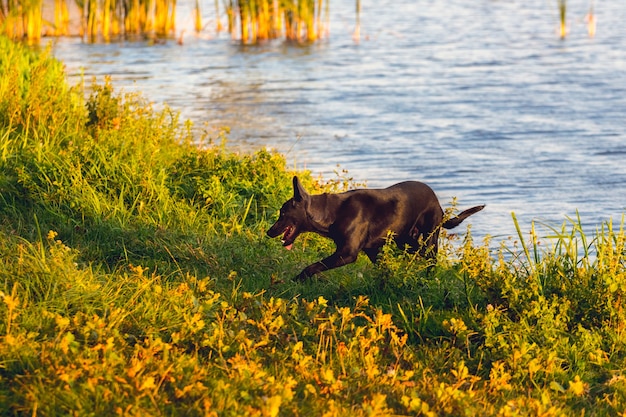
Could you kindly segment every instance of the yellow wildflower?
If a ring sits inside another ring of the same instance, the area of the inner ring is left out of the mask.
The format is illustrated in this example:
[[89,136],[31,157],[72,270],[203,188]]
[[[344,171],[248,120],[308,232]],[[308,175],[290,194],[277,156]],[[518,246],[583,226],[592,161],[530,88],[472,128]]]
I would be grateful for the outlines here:
[[578,375],[576,375],[574,379],[574,381],[570,381],[569,384],[569,391],[573,394],[577,396],[581,396],[585,393],[586,389],[586,384],[582,381]]

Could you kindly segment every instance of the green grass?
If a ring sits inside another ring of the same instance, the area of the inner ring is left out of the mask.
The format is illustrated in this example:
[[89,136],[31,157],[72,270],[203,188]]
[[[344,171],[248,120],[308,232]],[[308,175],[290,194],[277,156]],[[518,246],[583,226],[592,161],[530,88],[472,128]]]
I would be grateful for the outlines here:
[[[303,235],[291,252],[264,235],[282,202],[291,195],[291,173],[281,155],[261,151],[251,154],[233,154],[224,143],[224,137],[200,138],[170,110],[155,111],[137,95],[118,95],[108,81],[94,85],[92,96],[84,100],[83,90],[66,86],[61,63],[0,38],[0,103],[0,415],[262,415],[504,415],[621,415],[626,409],[625,233],[623,224],[604,223],[593,235],[582,230],[580,219],[568,219],[561,227],[532,225],[529,236],[513,217],[520,239],[492,250],[490,241],[474,243],[469,229],[463,242],[444,235],[438,264],[429,276],[423,261],[387,245],[378,264],[372,266],[365,258],[301,284],[290,281],[303,267],[333,250],[329,240]],[[297,172],[310,191],[342,190],[354,184],[343,176],[326,182],[314,181],[307,172]]]

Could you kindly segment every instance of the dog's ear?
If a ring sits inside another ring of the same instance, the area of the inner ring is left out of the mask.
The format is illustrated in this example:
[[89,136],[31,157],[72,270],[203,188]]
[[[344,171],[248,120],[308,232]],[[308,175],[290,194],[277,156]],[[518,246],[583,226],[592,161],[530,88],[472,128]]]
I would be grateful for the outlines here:
[[309,195],[303,187],[299,180],[297,176],[294,176],[293,179],[294,197],[293,197],[295,201],[299,202],[308,199]]

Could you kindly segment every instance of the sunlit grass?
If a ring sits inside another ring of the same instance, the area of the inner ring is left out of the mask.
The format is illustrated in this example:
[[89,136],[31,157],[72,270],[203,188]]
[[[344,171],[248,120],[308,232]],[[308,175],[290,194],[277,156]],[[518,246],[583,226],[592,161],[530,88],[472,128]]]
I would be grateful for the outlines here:
[[[626,407],[626,311],[626,233],[623,223],[604,222],[596,231],[585,231],[579,218],[568,219],[560,226],[521,223],[511,218],[519,236],[494,251],[492,241],[475,242],[468,227],[463,240],[443,234],[437,266],[430,270],[425,262],[388,244],[375,266],[364,258],[302,284],[289,280],[304,266],[333,250],[329,240],[303,234],[292,251],[286,251],[264,233],[291,190],[291,175],[282,156],[264,151],[237,155],[222,144],[224,137],[199,137],[170,110],[155,111],[137,95],[119,95],[106,79],[85,101],[84,91],[67,87],[60,63],[0,39],[0,46],[8,58],[0,62],[0,415],[65,415],[88,413],[96,415],[514,415],[620,415]],[[343,190],[355,184],[345,175],[330,181],[315,181],[305,172],[297,173],[314,192]]]

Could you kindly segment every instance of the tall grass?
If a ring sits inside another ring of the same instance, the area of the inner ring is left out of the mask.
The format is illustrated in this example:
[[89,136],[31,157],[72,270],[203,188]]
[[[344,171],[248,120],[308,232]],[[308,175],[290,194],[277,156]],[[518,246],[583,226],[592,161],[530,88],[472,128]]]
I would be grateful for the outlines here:
[[0,33],[10,37],[20,39],[24,38],[31,42],[39,40],[41,35],[43,26],[42,9],[43,0],[7,0],[0,2]]
[[56,36],[65,36],[69,35],[70,31],[69,23],[70,23],[69,9],[68,5],[67,0],[54,0],[54,27],[53,34]]
[[[167,36],[172,35],[175,28],[176,12],[176,0],[75,0],[81,16],[80,31],[81,35],[92,41],[102,40],[107,41],[119,36],[124,35]],[[70,33],[69,20],[69,10],[67,0],[54,0],[53,22],[51,30],[44,30],[43,11],[43,0],[8,0],[0,3],[0,27],[5,35],[14,39],[21,39],[25,38],[31,41],[38,41],[44,32],[56,36],[65,36]]]
[[[239,39],[244,43],[251,44],[272,39],[281,38],[297,42],[313,42],[328,34],[328,0],[226,0],[223,5],[228,21],[228,29],[233,37]],[[109,40],[121,36],[137,35],[166,37],[172,35],[175,29],[176,15],[176,0],[75,0],[80,12],[81,19],[80,34],[90,41]],[[38,41],[44,32],[42,13],[43,0],[6,0],[0,3],[0,26],[4,34],[14,39],[26,38],[33,41]],[[70,32],[69,23],[68,0],[54,0],[54,20],[52,30],[45,31],[56,36],[64,36]],[[194,28],[198,33],[203,30],[201,11],[201,1],[195,2],[194,15]],[[222,31],[219,3],[215,0],[216,31]]]
[[[419,258],[386,245],[376,266],[365,259],[302,284],[289,281],[303,266],[333,249],[328,240],[304,234],[292,252],[263,235],[283,201],[290,195],[290,173],[282,156],[262,151],[247,155],[230,153],[220,137],[197,136],[168,109],[156,112],[137,95],[117,95],[109,81],[95,85],[88,99],[81,90],[66,86],[61,63],[0,38],[7,59],[0,59],[0,414],[5,415],[368,415],[544,415],[548,416],[619,415],[626,409],[626,323],[626,233],[623,223],[606,222],[593,234],[584,231],[579,218],[569,219],[560,227],[517,225],[519,237],[493,251],[489,240],[476,244],[469,228],[462,242],[443,234],[437,266],[431,268]],[[344,178],[324,183],[298,173],[315,192],[343,189]]]
[[227,15],[229,19],[229,30],[232,36],[239,39],[244,43],[252,44],[262,41],[283,37],[289,41],[302,42],[312,42],[321,38],[326,32],[328,25],[328,1],[320,0],[289,0],[285,1],[271,0],[231,0],[225,4]]
[[82,32],[92,41],[101,38],[107,41],[114,37],[124,35],[171,36],[175,30],[176,0],[106,0],[102,1],[92,0],[86,0],[86,4],[81,2],[77,3],[81,8],[84,23]]

